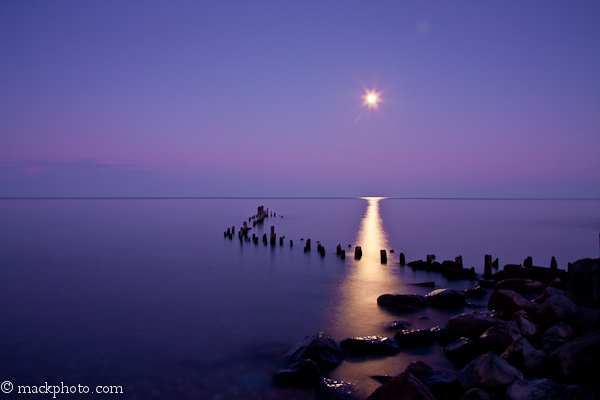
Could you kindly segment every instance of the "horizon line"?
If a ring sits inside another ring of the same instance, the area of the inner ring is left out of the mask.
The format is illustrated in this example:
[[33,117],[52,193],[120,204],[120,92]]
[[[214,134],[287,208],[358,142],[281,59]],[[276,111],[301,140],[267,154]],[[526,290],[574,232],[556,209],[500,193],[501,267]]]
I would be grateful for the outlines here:
[[16,197],[0,197],[0,200],[183,200],[220,199],[224,200],[247,199],[308,199],[331,200],[356,199],[363,199],[371,197],[378,197],[382,199],[407,200],[539,200],[566,201],[600,201],[600,198],[570,198],[548,197],[449,197],[392,197],[378,196],[336,197],[314,196],[303,197],[299,196],[262,196],[260,197],[250,196],[169,196],[20,196]]

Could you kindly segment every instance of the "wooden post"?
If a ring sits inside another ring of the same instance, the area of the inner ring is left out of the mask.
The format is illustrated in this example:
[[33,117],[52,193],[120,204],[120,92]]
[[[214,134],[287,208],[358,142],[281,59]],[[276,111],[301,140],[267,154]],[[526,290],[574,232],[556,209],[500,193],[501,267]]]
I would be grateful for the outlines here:
[[341,258],[341,259],[345,259],[345,250],[342,250],[340,254]]
[[386,250],[380,250],[381,264],[387,263],[387,254]]
[[557,262],[554,256],[552,256],[550,268],[553,269],[557,269]]
[[362,255],[362,250],[360,246],[356,246],[355,249],[355,259],[361,259]]
[[401,252],[400,255],[400,265],[403,266],[406,264],[405,256],[403,252]]

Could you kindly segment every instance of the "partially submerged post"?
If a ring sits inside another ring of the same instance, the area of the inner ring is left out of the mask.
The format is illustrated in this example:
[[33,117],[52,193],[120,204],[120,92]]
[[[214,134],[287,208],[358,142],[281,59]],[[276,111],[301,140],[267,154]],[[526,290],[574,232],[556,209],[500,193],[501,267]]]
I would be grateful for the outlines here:
[[270,242],[273,247],[276,244],[276,240],[275,227],[273,226],[271,226]]
[[362,255],[362,251],[361,246],[356,246],[355,249],[355,259],[361,259]]
[[486,279],[490,279],[492,276],[491,263],[492,265],[492,256],[487,254],[484,257],[484,278]]
[[532,263],[532,258],[533,257],[529,256],[524,260],[524,267],[529,268],[531,268],[533,266]]
[[345,250],[342,250],[340,254],[341,258],[341,259],[345,259]]
[[336,250],[336,254],[339,255],[340,255],[342,251],[341,246],[341,244],[338,244]]
[[550,267],[552,269],[557,269],[557,262],[554,256],[552,256]]
[[380,250],[381,263],[387,263],[387,254],[386,250]]

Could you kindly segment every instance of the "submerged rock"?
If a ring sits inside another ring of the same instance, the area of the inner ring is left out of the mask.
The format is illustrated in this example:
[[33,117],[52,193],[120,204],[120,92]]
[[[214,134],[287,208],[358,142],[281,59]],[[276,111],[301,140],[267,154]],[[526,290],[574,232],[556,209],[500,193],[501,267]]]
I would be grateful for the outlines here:
[[502,358],[492,352],[488,352],[483,355],[473,360],[462,369],[459,375],[460,382],[465,389],[476,387],[483,389],[489,392],[500,391],[517,380],[523,379],[522,373],[512,366]]
[[376,355],[395,354],[400,351],[399,343],[396,339],[380,336],[365,336],[361,337],[354,337],[346,339],[340,342],[340,345],[347,354],[365,354]]
[[517,381],[512,384],[506,391],[505,395],[508,400],[569,400],[569,394],[562,386],[548,379],[535,377]]
[[427,302],[431,307],[438,308],[457,308],[461,307],[465,305],[465,296],[463,292],[457,290],[451,289],[439,289],[431,292],[426,295]]
[[280,385],[301,386],[311,386],[316,384],[320,375],[320,371],[316,363],[311,360],[299,358],[294,361],[286,368],[278,371],[275,376],[275,382]]
[[399,399],[406,400],[436,400],[435,398],[428,388],[419,380],[409,372],[404,372],[385,383],[374,391],[366,400],[395,400]]
[[425,346],[429,345],[438,339],[441,329],[441,327],[436,327],[429,329],[419,329],[405,330],[397,332],[394,337],[398,342],[402,346]]
[[384,294],[379,296],[377,300],[377,304],[384,307],[393,308],[397,309],[398,308],[407,306],[416,307],[423,307],[427,305],[427,301],[425,297],[421,295],[413,294]]
[[292,362],[298,359],[309,359],[315,362],[321,371],[327,371],[337,366],[344,359],[345,355],[344,351],[340,345],[328,335],[323,332],[319,332],[308,336],[287,352],[286,357]]
[[390,330],[402,330],[406,329],[410,326],[413,325],[409,322],[404,320],[395,320],[385,325],[384,328]]

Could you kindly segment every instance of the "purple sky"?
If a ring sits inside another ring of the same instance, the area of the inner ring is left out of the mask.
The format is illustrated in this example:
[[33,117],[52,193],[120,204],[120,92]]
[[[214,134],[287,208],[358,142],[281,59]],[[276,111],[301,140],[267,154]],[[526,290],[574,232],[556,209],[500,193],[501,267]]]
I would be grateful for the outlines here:
[[[0,6],[0,196],[376,196],[427,197],[600,197],[600,1],[365,2],[341,1],[195,1],[191,2],[93,1],[1,1]],[[382,102],[376,111],[362,106],[362,94],[373,88],[382,92]]]

